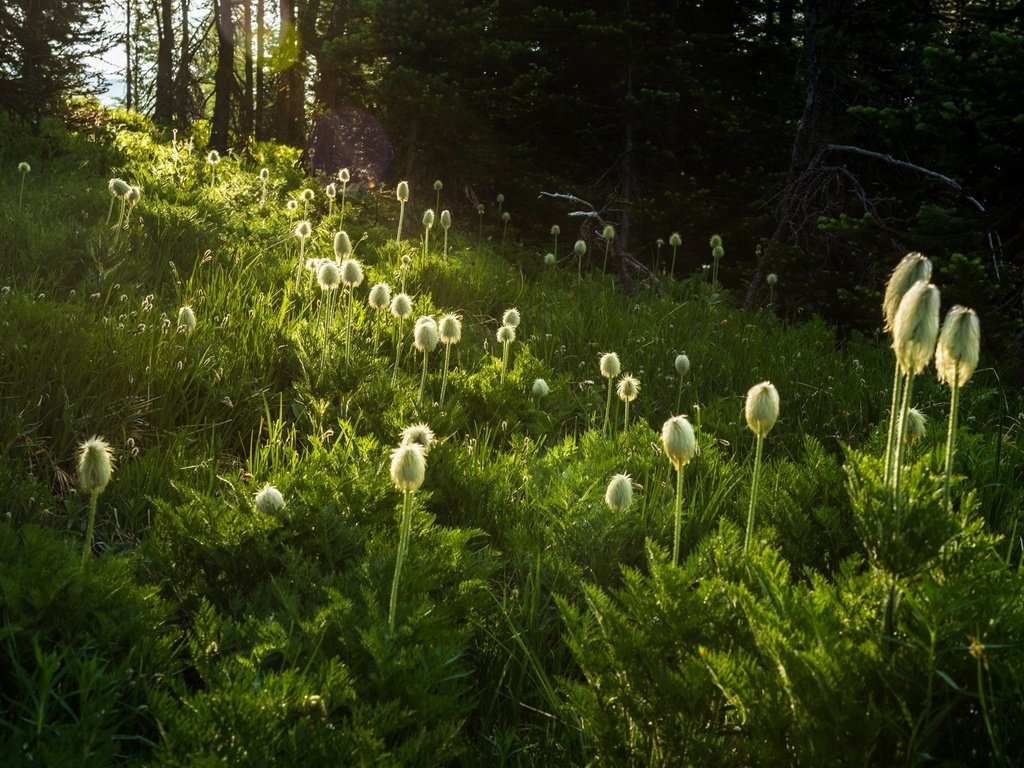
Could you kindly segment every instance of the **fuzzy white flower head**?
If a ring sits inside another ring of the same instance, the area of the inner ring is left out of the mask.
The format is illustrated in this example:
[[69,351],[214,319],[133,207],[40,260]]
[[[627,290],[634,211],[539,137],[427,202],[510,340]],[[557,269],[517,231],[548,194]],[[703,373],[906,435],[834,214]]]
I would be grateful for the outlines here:
[[560,226],[556,224],[552,226],[550,232],[553,236],[556,236],[560,234]]
[[364,281],[364,275],[362,267],[359,261],[352,258],[347,258],[340,264],[342,282],[349,288],[352,289],[359,286]]
[[940,333],[936,350],[935,361],[939,381],[950,385],[963,386],[972,376],[978,363],[980,346],[980,325],[978,317],[974,310],[956,304],[947,314]]
[[304,266],[307,271],[313,273],[315,276],[319,268],[322,259],[312,257],[306,259]]
[[712,249],[722,247],[723,242],[721,236],[717,234],[713,234],[709,240],[709,244]]
[[502,213],[501,218],[502,222],[507,224],[510,220],[511,217],[509,212],[506,211]]
[[211,165],[215,165],[219,163],[221,159],[219,153],[216,149],[213,149],[208,152],[207,157],[207,163]]
[[427,455],[435,440],[435,435],[428,425],[421,423],[407,426],[402,432],[400,445],[418,445],[422,450],[425,457]]
[[270,173],[268,168],[262,168],[259,173],[259,178],[263,181],[269,181]]
[[126,200],[130,205],[134,206],[140,201],[142,192],[140,187],[136,186],[131,186],[128,192],[125,196]]
[[266,484],[255,496],[255,507],[260,513],[270,515],[285,508],[286,504],[282,494],[274,485]]
[[656,241],[656,247],[659,249],[665,245],[665,241],[661,238],[657,238]]
[[619,512],[624,511],[631,505],[633,496],[632,482],[629,475],[619,474],[615,474],[612,478],[607,487],[605,498],[606,505],[613,511]]
[[451,227],[452,221],[451,212],[447,209],[443,209],[440,215],[440,224],[442,228],[447,230]]
[[544,264],[547,266],[551,266],[555,265],[556,261],[555,254],[549,252],[545,254],[544,259]]
[[442,317],[438,325],[439,334],[441,342],[447,345],[458,343],[461,339],[461,333],[462,329],[461,322],[458,317],[454,314],[449,313]]
[[108,190],[113,197],[123,197],[127,195],[131,187],[123,180],[119,178],[111,178],[108,183]]
[[23,161],[18,164],[18,171],[23,174],[29,173],[31,169],[29,163]]
[[435,191],[441,191],[443,187],[443,184],[441,180],[435,180],[433,187]]
[[622,377],[617,384],[617,393],[619,398],[625,402],[631,402],[637,398],[640,390],[640,384],[639,380],[632,376],[627,374]]
[[929,282],[932,274],[932,265],[928,258],[918,252],[911,252],[906,255],[894,269],[887,283],[883,300],[883,306],[884,330],[891,332],[894,328],[896,315],[903,297],[916,282]]
[[311,235],[312,231],[310,222],[304,220],[297,223],[294,230],[294,234],[301,239],[308,239]]
[[322,290],[331,291],[337,289],[341,281],[341,270],[335,261],[329,259],[324,259],[319,262],[316,275],[318,283]]
[[585,241],[581,240],[577,240],[574,246],[574,253],[578,256],[582,257],[586,252],[587,249]]
[[766,381],[753,386],[747,393],[745,404],[745,417],[749,428],[759,437],[765,437],[775,425],[779,417],[780,403],[778,392],[774,385]]
[[940,294],[936,286],[919,280],[903,296],[893,322],[893,346],[901,370],[912,375],[917,375],[925,369],[934,354],[939,331]]
[[676,416],[667,420],[663,425],[661,434],[663,447],[666,455],[676,470],[690,461],[697,452],[696,438],[692,427],[685,416]]
[[502,320],[502,324],[511,326],[517,328],[521,321],[520,312],[515,308],[509,308],[503,313]]
[[605,240],[612,240],[615,238],[616,234],[614,226],[611,224],[606,224],[603,229],[602,236]]
[[314,198],[314,194],[313,189],[307,188],[301,191],[301,199],[305,202],[311,202]]
[[390,307],[391,314],[397,318],[402,319],[406,319],[411,316],[413,309],[410,297],[404,293],[399,293],[391,300]]
[[505,200],[505,198],[504,194],[500,193],[496,196],[496,200],[499,204],[503,204]]
[[531,390],[534,397],[541,398],[546,397],[549,393],[549,386],[543,378],[536,378],[533,383]]
[[332,200],[336,198],[337,190],[335,185],[333,182],[326,185],[325,190],[325,195]]
[[113,454],[111,446],[102,438],[95,436],[80,444],[77,459],[78,488],[84,492],[91,494],[98,494],[103,491],[111,479],[113,468]]
[[621,371],[621,365],[617,354],[612,352],[601,354],[600,361],[600,367],[601,375],[606,378],[613,378],[619,375]]
[[690,371],[690,360],[686,354],[680,354],[676,356],[674,364],[677,374],[681,377],[685,376]]
[[396,196],[399,201],[403,203],[409,201],[409,185],[407,181],[400,181],[396,188]]
[[769,273],[766,278],[766,283],[770,286],[774,286],[778,283],[778,278],[776,273]]
[[482,216],[485,212],[485,208],[484,204],[478,202],[477,207],[477,211],[478,215]]
[[500,343],[505,344],[514,342],[516,338],[516,328],[510,325],[502,325],[498,330],[496,334],[496,340]]
[[350,173],[348,168],[341,168],[338,173],[338,178],[343,184],[347,184],[351,178]]
[[717,259],[724,256],[724,248],[720,245],[713,247],[712,253],[713,257]]
[[391,300],[391,293],[390,286],[386,283],[377,283],[371,289],[368,300],[369,305],[374,309],[381,310],[387,307]]
[[921,411],[916,408],[909,408],[907,412],[907,417],[904,432],[904,439],[908,445],[912,444],[926,435],[927,431],[927,418]]
[[392,481],[398,490],[407,493],[412,493],[418,490],[424,481],[426,464],[424,452],[421,445],[414,443],[409,443],[401,445],[392,452],[391,459],[390,473]]
[[433,209],[427,209],[423,215],[422,222],[425,227],[429,229],[434,225],[435,219],[435,215]]
[[439,335],[437,325],[432,316],[422,316],[417,319],[414,331],[414,346],[420,352],[433,352],[439,341]]
[[298,206],[298,202],[293,199],[286,202],[286,207],[289,212],[293,212],[297,211]]
[[669,245],[673,247],[678,247],[682,245],[681,237],[679,233],[672,233],[669,239]]
[[350,238],[346,231],[340,231],[335,234],[333,242],[333,249],[335,258],[340,260],[349,256],[352,251],[352,246]]
[[189,335],[194,331],[197,325],[197,321],[196,316],[193,310],[190,306],[186,305],[180,308],[177,317],[177,328],[185,333]]

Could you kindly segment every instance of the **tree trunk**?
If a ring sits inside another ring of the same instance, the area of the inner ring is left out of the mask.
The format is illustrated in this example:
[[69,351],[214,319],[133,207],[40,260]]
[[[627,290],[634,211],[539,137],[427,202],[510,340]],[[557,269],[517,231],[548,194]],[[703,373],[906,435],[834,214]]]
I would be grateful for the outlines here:
[[132,8],[132,0],[126,0],[125,6],[126,14],[125,41],[126,64],[125,67],[125,108],[131,110],[135,105],[135,101],[133,89],[133,73],[132,28],[131,24]]
[[294,146],[302,146],[304,139],[304,81],[302,69],[300,36],[296,24],[295,0],[280,0],[280,41],[287,64],[283,69],[279,80],[277,104],[278,120],[278,141]]
[[173,75],[173,56],[174,38],[171,14],[172,10],[171,0],[160,0],[154,6],[158,39],[154,117],[155,122],[159,125],[166,126],[170,124],[173,118],[174,108]]
[[252,0],[243,0],[243,34],[244,56],[244,84],[241,101],[240,116],[240,131],[242,140],[248,140],[253,136],[254,128],[254,103],[253,99],[254,83],[254,71],[252,49]]
[[257,0],[256,39],[256,60],[254,118],[255,136],[258,141],[267,140],[263,118],[263,110],[265,102],[264,63],[265,17],[265,7],[264,0]]
[[229,130],[231,115],[231,94],[234,83],[233,65],[234,61],[234,27],[232,17],[230,0],[215,0],[214,7],[216,25],[218,36],[217,63],[214,81],[214,105],[209,146],[223,153],[227,151]]
[[189,0],[181,0],[181,44],[175,88],[175,110],[179,127],[187,127],[191,121],[190,72],[189,27]]

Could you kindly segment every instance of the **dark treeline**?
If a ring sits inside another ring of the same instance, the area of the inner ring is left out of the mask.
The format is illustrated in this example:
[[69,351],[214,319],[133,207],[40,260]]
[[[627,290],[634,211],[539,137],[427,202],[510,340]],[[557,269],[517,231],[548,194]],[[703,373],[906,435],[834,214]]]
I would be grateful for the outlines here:
[[[572,192],[593,202],[619,230],[620,244],[645,264],[655,263],[657,239],[682,234],[677,271],[691,273],[710,260],[707,238],[717,231],[726,241],[720,276],[750,305],[764,304],[766,274],[777,273],[776,306],[793,317],[821,311],[845,326],[876,315],[874,294],[898,256],[917,248],[933,257],[948,300],[976,304],[1004,342],[1020,337],[1024,121],[1019,93],[1024,92],[1024,8],[1005,0],[596,0],[584,4],[502,0],[122,0],[129,107],[150,112],[160,125],[181,127],[209,118],[209,145],[222,150],[261,138],[301,146],[321,116],[367,114],[383,125],[393,150],[386,183],[405,178],[422,190],[441,178],[456,209],[505,194],[516,225],[544,234],[553,216],[567,212],[537,198],[538,190]],[[0,16],[0,85],[8,111],[19,107],[11,87],[31,88],[32,58],[16,41],[38,33],[17,26],[17,4]]]

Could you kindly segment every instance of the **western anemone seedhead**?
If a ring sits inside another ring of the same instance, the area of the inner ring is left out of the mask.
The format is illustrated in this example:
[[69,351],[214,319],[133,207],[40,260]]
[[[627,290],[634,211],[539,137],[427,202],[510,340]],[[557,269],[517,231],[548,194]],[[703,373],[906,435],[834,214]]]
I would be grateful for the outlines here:
[[685,416],[674,416],[667,420],[663,425],[661,434],[663,447],[666,455],[677,471],[694,457],[697,451],[697,447],[695,435],[691,425]]
[[29,163],[23,161],[18,164],[18,171],[23,174],[28,174],[31,170]]
[[924,437],[927,432],[927,417],[919,410],[913,407],[908,409],[907,414],[904,437],[907,444],[909,445]]
[[917,282],[929,282],[932,274],[932,265],[928,258],[918,252],[912,252],[904,256],[892,273],[886,285],[883,302],[884,331],[890,331],[894,330],[896,313],[905,294]]
[[446,229],[450,228],[452,221],[450,210],[446,209],[441,212],[440,217],[440,223],[443,228]]
[[285,501],[281,492],[274,485],[266,484],[255,496],[255,507],[261,513],[270,515],[285,508]]
[[350,173],[348,168],[343,168],[339,170],[338,175],[339,181],[346,184],[350,181]]
[[301,191],[301,199],[305,202],[311,202],[314,198],[314,193],[312,189],[307,188]]
[[766,381],[753,386],[747,393],[745,404],[745,418],[750,429],[759,437],[765,437],[775,425],[779,416],[780,404],[778,392],[774,385]]
[[422,316],[417,320],[414,332],[414,346],[420,352],[433,352],[439,341],[438,327],[432,316]]
[[775,286],[778,281],[778,276],[774,273],[769,273],[766,278],[766,281],[769,286]]
[[78,451],[77,462],[78,488],[87,494],[100,494],[108,484],[111,478],[114,465],[112,447],[102,438],[94,436],[81,444]]
[[480,203],[476,207],[478,215],[482,216],[485,212],[485,208],[484,204]]
[[502,213],[501,219],[503,223],[508,223],[510,220],[510,213],[506,211]]
[[577,240],[574,246],[574,251],[577,256],[581,257],[585,254],[587,249],[585,241],[581,240]]
[[219,163],[221,159],[219,153],[216,149],[208,151],[207,158],[207,163],[211,165],[215,165]]
[[669,245],[673,247],[678,247],[682,245],[681,237],[679,233],[673,233],[669,239]]
[[544,259],[544,264],[548,266],[552,266],[556,264],[556,259],[555,254],[549,252],[545,254]]
[[449,313],[442,317],[438,324],[438,329],[441,342],[447,345],[458,343],[460,341],[462,328],[460,319],[454,314]]
[[318,258],[311,257],[306,259],[304,266],[307,271],[313,273],[314,277],[319,268],[320,264],[322,260]]
[[665,245],[665,241],[661,238],[657,238],[656,241],[656,245],[658,249],[659,249]]
[[421,445],[414,443],[409,443],[401,445],[392,452],[390,471],[392,481],[398,490],[407,493],[413,493],[420,488],[425,478],[425,455]]
[[340,266],[341,274],[341,280],[348,288],[352,289],[359,286],[364,281],[364,275],[362,267],[359,261],[352,258],[348,258],[343,261]]
[[503,313],[502,320],[502,324],[514,327],[518,327],[521,321],[520,312],[515,308],[509,308]]
[[286,207],[289,212],[293,212],[297,211],[298,206],[298,202],[293,199],[286,202]]
[[381,310],[387,307],[391,300],[391,293],[390,286],[386,283],[377,283],[371,289],[368,300],[369,305],[374,309]]
[[505,199],[505,198],[504,194],[500,193],[499,193],[496,198],[497,203],[502,204],[504,203]]
[[348,257],[352,251],[352,246],[350,238],[346,231],[340,231],[335,234],[333,242],[333,251],[336,259],[340,260]]
[[259,173],[259,177],[262,181],[266,181],[270,178],[270,173],[268,168],[262,168]]
[[617,393],[619,398],[626,402],[632,402],[638,396],[640,389],[640,381],[631,375],[625,375],[619,381],[617,385]]
[[723,242],[721,236],[717,234],[715,234],[710,237],[709,242],[710,247],[713,249],[722,247]]
[[606,224],[603,229],[602,235],[605,240],[612,240],[615,238],[616,234],[614,226],[611,224]]
[[443,184],[441,180],[435,180],[433,187],[435,191],[441,191],[443,187]]
[[503,325],[497,330],[496,337],[497,341],[502,344],[515,342],[516,336],[516,328],[510,325]]
[[407,181],[400,181],[397,186],[396,191],[396,196],[399,201],[403,203],[409,201],[409,185]]
[[559,225],[556,224],[551,227],[550,233],[555,236],[559,235],[560,233],[560,229]]
[[980,342],[980,324],[977,314],[971,309],[956,305],[948,312],[941,329],[936,350],[935,361],[939,381],[952,385],[963,386],[971,377],[978,363]]
[[424,213],[423,217],[422,222],[425,227],[429,229],[434,225],[435,219],[435,215],[433,209],[427,209]]
[[196,315],[190,306],[187,305],[180,307],[177,319],[177,328],[184,331],[186,335],[190,335],[195,330],[197,323]]
[[325,193],[327,197],[331,199],[335,199],[337,194],[337,189],[334,183],[329,183],[325,188]]
[[936,286],[920,281],[911,286],[903,296],[893,322],[893,345],[900,368],[906,373],[916,375],[924,370],[934,354],[939,331],[940,294]]
[[134,206],[140,201],[142,192],[140,187],[136,186],[131,186],[125,197],[127,202],[131,205]]
[[724,256],[724,248],[720,245],[713,247],[712,254],[715,259],[720,258]]
[[393,316],[400,319],[406,319],[411,316],[413,309],[410,297],[404,293],[398,293],[392,300],[390,306],[390,311]]
[[626,510],[631,504],[633,496],[632,482],[630,476],[622,474],[616,474],[610,481],[605,494],[605,504],[613,511],[620,512]]
[[108,183],[108,190],[113,197],[123,197],[127,195],[130,190],[130,186],[123,180],[119,178],[111,178]]
[[617,354],[613,352],[603,354],[600,358],[600,367],[601,375],[606,378],[613,378],[619,375],[621,368],[620,362]]
[[674,364],[677,374],[681,377],[685,376],[690,371],[690,362],[688,356],[685,354],[680,354],[676,356]]
[[342,273],[337,263],[330,259],[324,259],[320,261],[317,270],[317,281],[322,290],[328,291],[332,291],[338,288],[339,284],[341,283]]
[[536,378],[532,384],[531,391],[534,397],[541,398],[546,397],[549,393],[549,387],[546,381],[542,378]]
[[428,425],[419,423],[407,427],[402,431],[400,445],[418,445],[422,450],[425,457],[428,453],[435,439],[435,435]]
[[312,231],[310,222],[304,220],[297,223],[293,233],[301,239],[308,239],[311,235]]

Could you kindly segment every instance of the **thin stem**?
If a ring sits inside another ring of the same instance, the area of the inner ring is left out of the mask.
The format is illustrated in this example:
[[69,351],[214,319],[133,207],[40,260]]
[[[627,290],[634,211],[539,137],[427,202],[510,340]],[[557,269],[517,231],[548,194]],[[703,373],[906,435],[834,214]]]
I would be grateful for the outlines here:
[[898,361],[895,366],[890,413],[890,419],[887,438],[884,480],[887,484],[890,480],[892,475],[892,463],[895,441],[897,417],[897,410],[901,394],[903,379]]
[[951,509],[951,491],[950,486],[952,465],[955,452],[955,438],[957,425],[959,392],[959,369],[954,372],[954,377],[951,387],[951,402],[947,436],[947,442],[945,458],[944,491],[945,508],[948,515]]
[[347,295],[347,316],[346,339],[346,364],[350,364],[351,352],[352,318],[354,301],[353,290],[350,288]]
[[914,380],[914,376],[908,373],[903,395],[897,430],[894,455],[893,482],[893,497],[898,509],[900,505],[899,494],[903,470],[903,449],[905,444],[906,422],[907,416],[910,406]]
[[675,271],[676,258],[677,250],[677,246],[673,246],[672,262],[671,263],[670,275],[674,277]]
[[90,497],[89,515],[81,562],[81,568],[84,570],[87,559],[91,551],[95,519],[98,500],[98,493],[93,492]]
[[392,378],[392,384],[397,378],[400,362],[402,343],[402,332],[403,318],[398,318],[398,325],[396,335],[396,355],[395,366]]
[[394,633],[398,589],[402,567],[407,552],[411,527],[411,492],[405,491],[404,497],[403,511],[400,532],[400,538],[390,598],[389,613],[389,632]]
[[428,262],[429,252],[429,238],[430,228],[426,226],[425,231],[424,240],[423,261],[423,265],[425,268]]
[[297,268],[295,289],[297,294],[300,290],[301,278],[302,270],[305,264],[304,253],[304,238],[299,237],[300,247],[300,257]]
[[429,352],[424,349],[423,358],[423,366],[417,404],[418,406],[422,403],[425,387],[428,368],[428,362]]
[[755,464],[752,482],[750,502],[748,512],[748,517],[743,551],[745,555],[748,552],[752,538],[756,503],[760,474],[764,437],[758,434],[756,443]]
[[608,389],[606,407],[605,416],[602,428],[602,432],[604,435],[608,435],[612,397],[612,378],[608,377]]
[[557,245],[558,241],[558,235],[556,234],[552,237],[554,237],[554,246],[553,253],[556,257],[557,258],[558,249]]
[[108,209],[108,215],[106,219],[106,226],[109,226],[111,216],[116,199],[113,195],[111,197],[110,205]]
[[681,533],[681,509],[683,464],[680,463],[677,468],[677,475],[676,494],[674,502],[674,536],[673,559],[673,565],[678,567],[680,549]]
[[342,181],[342,199],[340,213],[340,219],[339,226],[343,226],[344,222],[345,209],[346,197],[346,183]]
[[448,228],[444,228],[443,254],[445,258],[447,257],[448,245]]
[[400,243],[401,238],[401,234],[404,216],[404,211],[405,203],[400,200],[400,214],[398,224],[396,239],[396,244]]
[[623,433],[628,432],[629,413],[629,409],[630,401],[626,399],[625,403],[625,407],[624,426]]
[[607,263],[610,245],[610,240],[606,239],[605,246],[605,250],[603,263],[602,268],[602,274],[607,274]]
[[509,342],[505,341],[503,343],[502,366],[500,382],[503,385],[505,378],[509,354]]
[[716,256],[713,260],[712,285],[717,285],[718,281],[717,280],[719,258]]
[[19,214],[21,213],[23,197],[23,193],[25,181],[26,173],[21,173],[21,180],[19,192],[19,201],[18,210]]
[[446,388],[446,383],[448,374],[451,345],[446,343],[445,348],[445,356],[441,391],[439,401],[439,406],[443,407]]
[[680,410],[681,394],[683,383],[683,376],[679,376],[679,381],[677,387],[677,392],[675,412],[679,413]]

